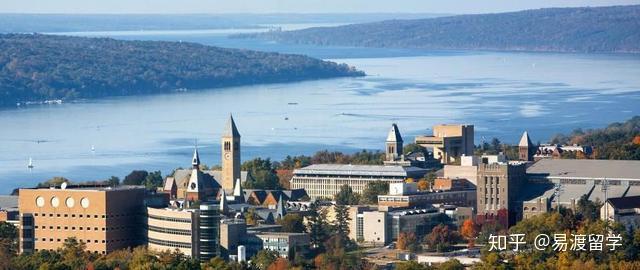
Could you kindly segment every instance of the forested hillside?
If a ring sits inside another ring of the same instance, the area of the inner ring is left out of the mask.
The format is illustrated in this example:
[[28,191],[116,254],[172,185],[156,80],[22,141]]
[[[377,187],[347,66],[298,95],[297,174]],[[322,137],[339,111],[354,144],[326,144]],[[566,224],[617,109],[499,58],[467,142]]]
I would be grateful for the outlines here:
[[356,24],[334,27],[320,27],[286,32],[276,31],[260,34],[249,34],[236,36],[246,38],[262,38],[291,43],[326,45],[436,49],[510,50],[521,51],[584,52],[617,52],[640,53],[640,5],[628,6],[601,7],[591,8],[552,8],[505,13],[454,16],[413,20],[394,20],[362,24]]
[[137,41],[123,41],[106,38],[91,38],[56,36],[33,34],[8,34],[0,36],[0,106],[14,106],[19,103],[56,99],[69,100],[81,98],[93,98],[109,96],[160,93],[178,90],[209,88],[264,83],[285,82],[346,76],[361,76],[365,74],[351,67],[304,56],[221,48],[183,42]]
[[551,143],[558,144],[576,144],[594,146],[593,158],[604,159],[640,160],[640,116],[636,116],[623,123],[614,123],[602,129],[584,130],[581,129],[575,130],[569,135],[558,134],[551,139]]

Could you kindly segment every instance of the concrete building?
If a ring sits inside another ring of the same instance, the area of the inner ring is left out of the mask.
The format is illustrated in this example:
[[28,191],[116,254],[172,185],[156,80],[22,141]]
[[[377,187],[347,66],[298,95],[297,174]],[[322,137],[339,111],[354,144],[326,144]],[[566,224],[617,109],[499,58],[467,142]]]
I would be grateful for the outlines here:
[[[588,200],[605,202],[608,198],[621,198],[635,196],[640,196],[640,161],[630,160],[594,160],[572,159],[541,159],[530,166],[526,169],[528,182],[527,187],[522,197],[527,208],[524,212],[530,212],[527,216],[531,216],[549,211],[556,210],[558,204],[565,208],[574,209],[577,202],[584,194]],[[537,205],[545,205],[543,208]],[[536,209],[532,210],[535,205]]]
[[18,196],[10,195],[0,195],[0,222],[6,222],[19,227],[19,215],[18,200]]
[[247,249],[251,249],[253,255],[260,249],[264,249],[278,252],[279,256],[285,258],[291,258],[295,255],[295,251],[308,248],[310,244],[310,239],[308,234],[304,233],[269,232],[252,233],[250,232],[247,238],[248,238]]
[[390,189],[388,195],[378,195],[378,205],[380,206],[400,208],[421,208],[430,206],[433,204],[451,204],[461,206],[475,207],[476,203],[476,189],[472,187],[462,189],[436,192],[426,191],[418,191],[414,183],[395,183],[390,185]]
[[114,250],[141,245],[145,243],[144,227],[144,209],[145,188],[140,186],[121,186],[115,187],[93,186],[69,186],[65,184],[58,188],[47,188],[19,189],[20,228],[19,232],[20,252],[29,253],[41,250],[54,250],[61,248],[66,239],[73,237],[86,244],[87,251],[101,254],[105,254]]
[[427,170],[422,168],[412,167],[376,165],[351,165],[329,164],[315,164],[303,168],[294,170],[294,174],[291,181],[291,189],[305,189],[310,198],[314,199],[321,198],[332,198],[335,194],[339,192],[341,186],[346,184],[352,188],[354,192],[361,194],[368,183],[378,180],[389,183],[399,183],[404,182],[407,178],[420,179],[426,174]]
[[618,222],[624,225],[628,229],[636,229],[640,228],[640,196],[630,196],[632,197],[613,198],[609,198],[601,208],[600,213],[601,219],[612,222]]
[[449,164],[454,163],[459,160],[462,155],[473,156],[474,146],[474,125],[437,125],[433,127],[433,135],[429,136],[417,136],[415,139],[415,143],[432,150],[435,158],[440,160],[442,164]]
[[239,246],[243,244],[243,240],[246,236],[247,232],[247,228],[246,223],[244,219],[223,219],[220,224],[220,237],[221,255],[225,258],[229,258],[230,255],[237,255],[237,251]]
[[161,209],[147,208],[148,216],[148,228],[147,232],[148,244],[149,249],[159,251],[172,251],[177,249],[184,254],[192,257],[204,262],[208,261],[212,258],[221,255],[220,246],[220,217],[217,205],[200,205],[198,209],[177,209],[167,208]]
[[351,206],[348,211],[349,211],[350,222],[349,227],[349,237],[355,241],[367,245],[384,245],[390,242],[391,240],[389,233],[388,218],[387,212],[381,211],[373,207],[367,206]]
[[477,190],[477,214],[479,222],[483,222],[487,220],[496,220],[506,227],[510,224],[514,224],[517,220],[521,219],[522,203],[520,195],[523,191],[526,181],[526,165],[522,162],[514,163],[493,163],[487,164],[483,163],[478,165]]
[[466,179],[475,185],[476,185],[477,181],[478,158],[474,156],[461,156],[461,165],[445,165],[443,172],[444,173],[443,177],[451,179]]

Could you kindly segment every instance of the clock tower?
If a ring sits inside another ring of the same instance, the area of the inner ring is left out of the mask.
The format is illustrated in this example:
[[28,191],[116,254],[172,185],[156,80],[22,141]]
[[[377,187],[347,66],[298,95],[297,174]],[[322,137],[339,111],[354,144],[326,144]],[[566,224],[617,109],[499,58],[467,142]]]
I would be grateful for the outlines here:
[[241,177],[240,168],[240,141],[241,137],[238,131],[232,116],[230,115],[221,138],[221,144],[222,174],[221,185],[224,190],[233,191],[235,181]]

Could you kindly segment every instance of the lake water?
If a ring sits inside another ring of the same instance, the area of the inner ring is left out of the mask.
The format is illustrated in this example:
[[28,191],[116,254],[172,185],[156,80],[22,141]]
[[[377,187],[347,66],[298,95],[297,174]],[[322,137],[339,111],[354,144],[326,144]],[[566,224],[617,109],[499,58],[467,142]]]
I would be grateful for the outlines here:
[[[173,168],[189,166],[194,142],[198,141],[202,162],[216,165],[219,161],[219,137],[228,115],[232,112],[242,136],[243,160],[260,156],[278,160],[287,155],[309,154],[322,149],[349,151],[364,149],[382,149],[386,134],[392,122],[398,124],[406,142],[410,142],[416,134],[430,134],[432,125],[439,123],[467,123],[475,125],[477,145],[484,138],[497,137],[506,142],[516,143],[523,131],[528,129],[534,141],[545,141],[558,132],[569,132],[576,128],[596,128],[640,114],[640,57],[631,55],[598,55],[529,53],[430,51],[394,49],[375,49],[286,45],[263,41],[228,39],[227,32],[205,31],[157,31],[138,35],[126,32],[72,33],[87,36],[108,36],[125,39],[170,40],[190,41],[219,46],[305,54],[352,65],[366,72],[368,77],[337,79],[205,90],[163,95],[109,98],[95,101],[36,106],[0,111],[0,194],[19,186],[28,186],[55,176],[63,176],[78,181],[103,179],[113,175],[122,177],[134,169],[159,170],[168,174]],[[36,167],[30,172],[26,167],[30,156]]]

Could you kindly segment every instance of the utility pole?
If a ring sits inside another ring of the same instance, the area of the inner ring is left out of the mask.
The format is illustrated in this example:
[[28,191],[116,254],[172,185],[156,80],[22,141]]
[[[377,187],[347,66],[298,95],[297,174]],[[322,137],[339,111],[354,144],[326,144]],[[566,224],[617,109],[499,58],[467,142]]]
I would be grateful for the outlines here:
[[608,198],[608,192],[607,194],[608,188],[608,181],[605,177],[605,179],[603,179],[601,184],[602,184],[601,190],[603,191],[604,195],[605,216],[606,223],[607,225],[609,220],[608,211],[608,207],[606,206]]
[[560,196],[563,190],[561,185],[559,181],[556,185],[555,183],[554,194],[555,198],[556,196],[556,207],[559,214],[560,212]]

